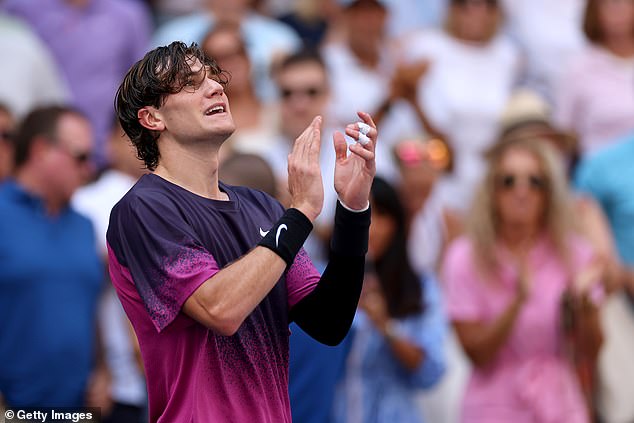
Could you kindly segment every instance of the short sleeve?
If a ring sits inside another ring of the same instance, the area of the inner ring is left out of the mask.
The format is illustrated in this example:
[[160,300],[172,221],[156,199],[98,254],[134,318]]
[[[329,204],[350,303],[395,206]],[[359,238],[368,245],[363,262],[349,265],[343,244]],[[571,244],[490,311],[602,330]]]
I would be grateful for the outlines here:
[[212,255],[204,248],[194,232],[181,215],[171,200],[158,195],[150,198],[127,197],[114,208],[111,215],[107,238],[108,244],[118,263],[110,263],[111,273],[127,269],[139,295],[157,331],[162,331],[177,317],[183,304],[199,286],[219,271],[218,264]]
[[449,247],[442,265],[441,273],[447,307],[447,313],[451,320],[458,321],[478,321],[483,319],[486,308],[482,300],[483,295],[482,291],[483,285],[477,276],[474,264],[471,243],[464,237],[456,240]]

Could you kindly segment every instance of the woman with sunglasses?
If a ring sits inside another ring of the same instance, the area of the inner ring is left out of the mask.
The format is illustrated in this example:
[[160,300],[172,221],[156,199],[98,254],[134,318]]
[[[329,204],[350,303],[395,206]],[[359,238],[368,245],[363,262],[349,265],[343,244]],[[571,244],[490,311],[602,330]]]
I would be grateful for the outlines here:
[[344,375],[335,397],[335,422],[382,423],[419,423],[423,421],[415,397],[419,389],[430,388],[438,382],[445,369],[445,360],[443,347],[447,329],[447,323],[442,307],[436,280],[430,277],[422,277],[413,270],[408,261],[406,238],[405,213],[396,190],[382,178],[375,177],[371,190],[372,221],[370,226],[368,252],[368,265],[358,311],[353,324],[352,341]]
[[596,358],[602,341],[597,305],[603,295],[597,278],[600,272],[589,244],[575,234],[564,172],[560,160],[550,145],[535,138],[506,140],[495,146],[489,157],[489,166],[472,207],[467,235],[451,244],[443,264],[442,274],[446,289],[448,312],[461,343],[473,366],[462,405],[462,422],[589,422],[589,414],[582,390],[569,356],[580,352],[572,348],[570,331],[562,328],[562,301],[566,298],[579,305],[576,323],[583,328],[583,337],[575,347],[582,346],[587,354]]

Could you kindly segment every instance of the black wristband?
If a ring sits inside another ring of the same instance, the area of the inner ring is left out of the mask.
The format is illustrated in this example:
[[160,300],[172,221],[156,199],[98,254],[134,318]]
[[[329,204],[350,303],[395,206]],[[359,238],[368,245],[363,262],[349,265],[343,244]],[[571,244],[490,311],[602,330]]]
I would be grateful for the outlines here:
[[281,217],[262,239],[258,245],[268,248],[278,255],[290,266],[293,262],[297,254],[304,243],[313,227],[309,219],[297,209],[289,208]]
[[370,224],[371,212],[369,208],[362,212],[353,212],[343,207],[341,203],[337,201],[334,226],[331,242],[331,247],[332,251],[338,254],[346,256],[363,256],[367,253],[368,247],[369,228]]

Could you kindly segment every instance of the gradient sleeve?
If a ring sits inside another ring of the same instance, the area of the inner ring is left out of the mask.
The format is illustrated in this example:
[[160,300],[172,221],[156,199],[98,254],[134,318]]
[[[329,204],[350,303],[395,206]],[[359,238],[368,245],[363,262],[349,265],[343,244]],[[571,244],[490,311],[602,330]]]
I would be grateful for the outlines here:
[[112,252],[111,259],[116,259],[117,263],[110,263],[110,272],[128,274],[138,293],[157,331],[162,331],[177,317],[183,304],[199,286],[220,270],[214,258],[203,246],[192,229],[182,217],[181,213],[169,199],[133,197],[118,204],[112,211],[107,237],[108,245]]

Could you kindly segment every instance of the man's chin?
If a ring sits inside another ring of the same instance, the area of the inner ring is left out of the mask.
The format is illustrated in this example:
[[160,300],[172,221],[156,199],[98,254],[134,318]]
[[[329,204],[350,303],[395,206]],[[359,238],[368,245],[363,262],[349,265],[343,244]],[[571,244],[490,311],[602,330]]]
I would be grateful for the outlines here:
[[233,126],[231,127],[230,127],[219,129],[217,133],[216,133],[219,138],[222,138],[222,142],[226,141],[235,131],[237,127]]

